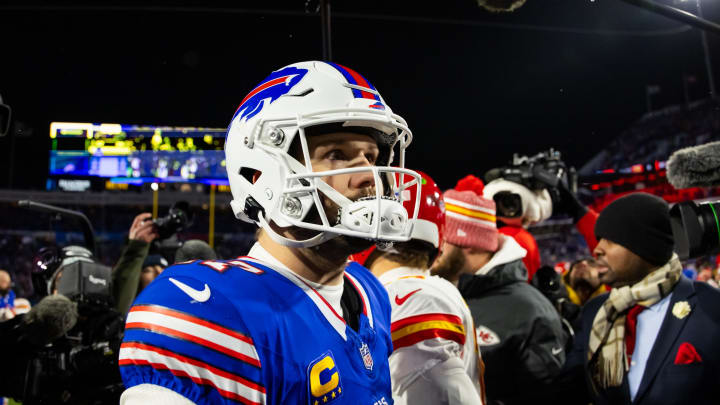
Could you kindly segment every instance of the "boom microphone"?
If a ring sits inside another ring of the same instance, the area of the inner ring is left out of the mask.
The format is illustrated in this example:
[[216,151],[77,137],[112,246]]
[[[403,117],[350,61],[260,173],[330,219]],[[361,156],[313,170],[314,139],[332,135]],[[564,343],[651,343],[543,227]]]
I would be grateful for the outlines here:
[[696,187],[711,187],[720,185],[720,141],[716,141],[707,144],[685,148],[675,151],[670,157],[667,163],[667,176],[669,183],[677,189]]
[[74,327],[78,319],[77,304],[66,297],[62,295],[52,295],[44,298],[35,305],[24,317],[21,328],[21,341],[26,341],[31,344],[37,346],[43,346],[61,337],[67,332]]

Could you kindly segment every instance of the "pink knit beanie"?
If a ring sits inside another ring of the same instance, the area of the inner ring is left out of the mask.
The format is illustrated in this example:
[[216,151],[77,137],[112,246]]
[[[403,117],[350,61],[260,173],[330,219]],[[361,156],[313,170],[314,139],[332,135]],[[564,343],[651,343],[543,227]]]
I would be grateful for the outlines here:
[[459,191],[452,189],[445,192],[443,196],[446,212],[444,239],[451,244],[463,247],[475,248],[487,251],[494,252],[498,250],[498,232],[496,224],[496,206],[493,200],[483,198],[472,191]]

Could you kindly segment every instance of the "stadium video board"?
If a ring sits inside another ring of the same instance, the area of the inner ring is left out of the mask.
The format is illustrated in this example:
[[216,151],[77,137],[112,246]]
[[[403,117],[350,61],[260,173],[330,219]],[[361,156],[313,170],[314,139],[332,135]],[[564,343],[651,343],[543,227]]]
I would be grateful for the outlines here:
[[165,126],[52,122],[50,128],[51,145],[49,171],[50,176],[69,178],[78,177],[96,177],[109,179],[114,182],[139,184],[147,182],[196,182],[210,184],[227,184],[224,150],[226,128],[173,127]]

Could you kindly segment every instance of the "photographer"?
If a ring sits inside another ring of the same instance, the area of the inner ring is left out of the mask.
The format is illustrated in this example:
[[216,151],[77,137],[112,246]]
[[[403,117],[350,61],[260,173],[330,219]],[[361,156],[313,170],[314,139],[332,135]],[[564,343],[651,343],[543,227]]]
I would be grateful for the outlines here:
[[141,213],[135,217],[129,231],[128,242],[112,273],[113,281],[113,294],[116,303],[115,306],[119,313],[126,313],[139,291],[139,287],[141,279],[141,274],[145,266],[143,264],[148,255],[150,249],[151,243],[159,237],[156,225],[151,219],[151,213]]
[[[150,213],[142,213],[135,217],[130,229],[128,237],[128,243],[124,250],[113,271],[113,294],[116,304],[116,309],[121,313],[126,314],[136,296],[156,278],[169,264],[163,255],[174,254],[176,263],[196,259],[207,260],[213,260],[217,258],[213,249],[203,241],[191,240],[179,244],[176,240],[166,246],[158,242],[164,240],[169,242],[175,234],[191,225],[193,219],[187,202],[181,201],[172,205],[167,216],[152,221]],[[148,255],[151,250],[164,253]]]

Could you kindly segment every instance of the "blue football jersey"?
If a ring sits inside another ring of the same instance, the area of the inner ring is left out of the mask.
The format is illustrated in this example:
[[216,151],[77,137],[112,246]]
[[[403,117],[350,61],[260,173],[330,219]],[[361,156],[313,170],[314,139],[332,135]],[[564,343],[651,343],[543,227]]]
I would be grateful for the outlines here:
[[[375,405],[392,404],[392,397],[388,358],[392,350],[390,331],[390,306],[385,289],[368,270],[355,263],[347,267],[344,276],[345,288],[354,288],[362,301],[363,309],[357,331],[353,330],[322,296],[302,279],[276,264],[249,257],[225,261],[198,261],[169,267],[139,295],[128,314],[124,339],[120,352],[120,369],[126,388],[146,383],[167,387],[198,404],[300,404],[321,405],[345,403]],[[257,244],[250,253],[269,254]]]

